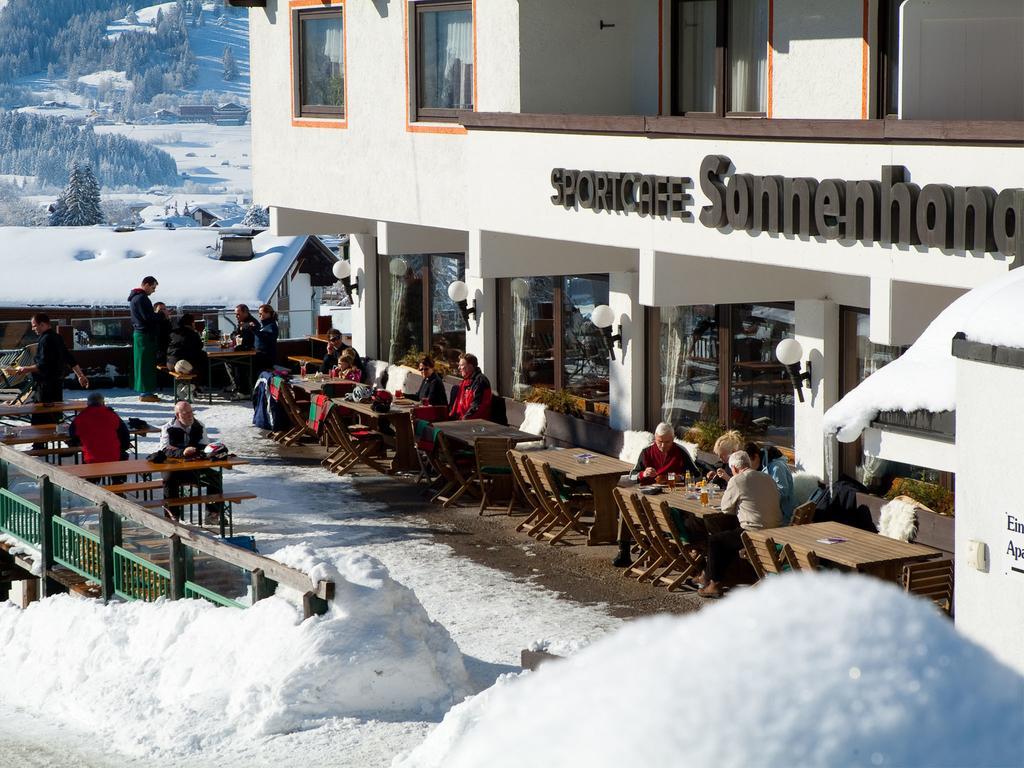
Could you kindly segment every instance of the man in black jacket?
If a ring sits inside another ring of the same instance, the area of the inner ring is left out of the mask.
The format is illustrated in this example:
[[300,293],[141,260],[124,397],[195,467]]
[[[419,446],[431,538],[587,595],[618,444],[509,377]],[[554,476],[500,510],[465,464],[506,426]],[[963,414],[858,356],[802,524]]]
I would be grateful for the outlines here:
[[140,402],[160,402],[156,394],[156,360],[158,341],[158,321],[149,296],[156,291],[158,282],[154,276],[143,277],[141,286],[132,290],[128,298],[133,328],[134,390],[140,394]]
[[170,319],[165,302],[154,302],[153,307],[157,323],[157,344],[156,363],[159,365],[167,365],[168,348],[172,331],[172,323]]
[[[168,458],[192,459],[202,458],[202,452],[208,442],[205,426],[195,418],[191,404],[185,401],[178,401],[175,406],[175,417],[161,427],[161,439],[160,448]],[[164,499],[180,497],[182,484],[190,484],[205,487],[211,495],[222,495],[222,479],[219,471],[215,469],[204,469],[200,470],[163,473]],[[207,522],[214,523],[218,522],[223,511],[223,503],[215,503],[207,506]],[[177,514],[165,506],[164,515],[171,519],[177,519]]]
[[[20,373],[31,373],[34,385],[33,399],[37,403],[59,402],[63,400],[63,382],[66,369],[70,367],[75,373],[80,385],[84,388],[88,387],[88,379],[62,339],[53,328],[49,317],[44,313],[37,313],[31,317],[32,331],[40,335],[33,364],[28,366],[19,366],[16,370]],[[31,424],[45,424],[60,422],[60,413],[51,414],[32,414]]]
[[338,363],[340,354],[347,349],[351,350],[355,356],[354,367],[362,369],[363,365],[361,357],[356,350],[344,342],[341,331],[333,328],[327,332],[327,338],[326,353],[321,364],[321,373],[328,374]]
[[448,406],[448,397],[444,382],[440,375],[436,373],[433,359],[427,355],[422,355],[419,361],[418,369],[423,379],[415,398],[421,403],[433,406]]

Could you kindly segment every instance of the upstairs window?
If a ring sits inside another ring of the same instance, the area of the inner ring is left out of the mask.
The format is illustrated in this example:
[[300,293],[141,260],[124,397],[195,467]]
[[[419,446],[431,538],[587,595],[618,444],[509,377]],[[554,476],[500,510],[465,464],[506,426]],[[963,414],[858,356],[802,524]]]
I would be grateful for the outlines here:
[[675,0],[672,10],[673,114],[715,116],[734,115],[763,116],[766,112],[768,0]]
[[415,119],[430,121],[455,121],[460,110],[472,110],[474,93],[473,22],[471,2],[418,2],[415,7],[416,49],[414,58],[416,74]]
[[343,12],[341,6],[323,9],[296,11],[294,26],[296,30],[293,56],[295,92],[294,114],[298,117],[345,117],[344,48]]

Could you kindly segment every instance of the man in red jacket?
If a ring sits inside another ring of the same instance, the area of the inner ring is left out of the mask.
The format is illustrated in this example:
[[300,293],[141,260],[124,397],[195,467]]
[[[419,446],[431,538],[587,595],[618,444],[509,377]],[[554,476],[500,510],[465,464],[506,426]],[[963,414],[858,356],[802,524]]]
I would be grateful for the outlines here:
[[450,411],[450,417],[455,420],[478,419],[489,419],[491,415],[492,390],[489,381],[479,369],[478,360],[474,354],[466,353],[460,356],[458,366],[460,374],[463,378],[457,388],[455,398]]
[[91,392],[87,399],[87,408],[79,413],[71,423],[69,433],[69,444],[81,444],[85,464],[117,461],[127,459],[130,445],[130,434],[123,420],[110,408],[106,406],[103,395],[98,392]]

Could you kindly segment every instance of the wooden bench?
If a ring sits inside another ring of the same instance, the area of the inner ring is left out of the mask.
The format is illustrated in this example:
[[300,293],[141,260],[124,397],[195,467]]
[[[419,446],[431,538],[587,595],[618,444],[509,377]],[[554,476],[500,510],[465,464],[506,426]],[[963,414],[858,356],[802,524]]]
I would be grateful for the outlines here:
[[78,462],[78,458],[82,450],[80,446],[64,446],[64,447],[33,449],[26,452],[28,456],[41,457],[48,461],[51,457],[56,459],[56,463],[60,464],[62,459],[66,457],[73,457],[76,465]]
[[112,493],[119,495],[141,491],[144,499],[148,499],[152,498],[152,491],[160,489],[164,486],[162,480],[149,480],[151,481],[129,482],[105,485],[101,484],[104,489]]
[[193,403],[193,395],[195,387],[194,383],[199,377],[194,373],[181,373],[171,369],[166,372],[174,381],[173,393],[174,403],[183,400],[190,403]]
[[220,517],[219,523],[221,536],[225,536],[225,527],[227,526],[228,535],[233,535],[233,524],[232,505],[240,502],[257,498],[257,495],[249,492],[231,492],[219,494],[186,496],[170,499],[154,499],[141,502],[140,506],[149,509],[158,509],[163,508],[174,509],[184,507],[190,507],[190,524],[192,520],[191,508],[200,506],[199,517],[199,526],[203,525],[201,505],[224,504],[224,512]]

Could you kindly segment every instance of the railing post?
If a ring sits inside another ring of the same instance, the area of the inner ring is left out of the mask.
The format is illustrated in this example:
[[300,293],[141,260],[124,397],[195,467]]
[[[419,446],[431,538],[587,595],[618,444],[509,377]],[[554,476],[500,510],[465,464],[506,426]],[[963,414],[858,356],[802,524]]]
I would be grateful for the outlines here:
[[268,598],[275,593],[277,586],[276,582],[266,577],[262,569],[254,569],[251,573],[252,603]]
[[53,547],[53,518],[60,515],[60,489],[53,485],[48,475],[38,476],[38,484],[40,496],[40,518],[39,543],[41,558],[40,595],[44,598],[63,591],[62,587],[50,579],[49,574],[55,565]]
[[186,557],[185,548],[178,535],[172,535],[169,539],[170,554],[169,559],[170,585],[170,600],[176,600],[183,599],[186,577]]
[[309,618],[314,615],[322,615],[326,613],[328,609],[328,601],[318,597],[315,592],[311,591],[303,594],[303,608],[304,620]]
[[7,489],[8,487],[8,463],[4,460],[0,460],[0,488]]
[[114,547],[120,544],[120,526],[115,514],[106,503],[101,503],[100,508],[100,540],[102,564],[101,578],[102,596],[104,602],[108,602],[114,598],[115,594],[114,563]]

